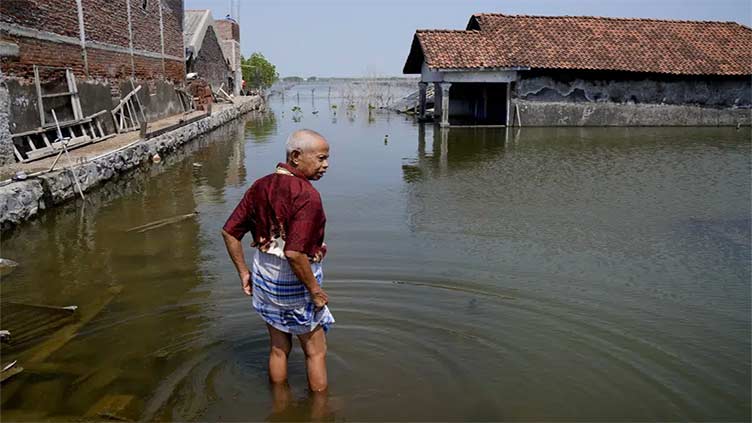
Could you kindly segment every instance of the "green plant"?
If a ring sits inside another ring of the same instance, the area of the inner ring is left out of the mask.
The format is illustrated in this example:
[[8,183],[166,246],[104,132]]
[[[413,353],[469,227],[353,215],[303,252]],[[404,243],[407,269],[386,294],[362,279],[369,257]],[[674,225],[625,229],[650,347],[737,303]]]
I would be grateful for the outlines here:
[[263,89],[269,88],[275,82],[279,79],[279,75],[276,70],[276,67],[272,64],[259,52],[255,52],[248,58],[241,58],[241,66],[243,78],[248,86],[252,88]]

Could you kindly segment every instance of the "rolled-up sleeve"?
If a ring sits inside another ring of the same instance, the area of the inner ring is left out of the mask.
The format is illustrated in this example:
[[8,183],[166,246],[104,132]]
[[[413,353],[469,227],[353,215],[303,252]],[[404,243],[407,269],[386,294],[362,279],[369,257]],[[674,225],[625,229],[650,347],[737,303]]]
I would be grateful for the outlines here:
[[309,191],[302,193],[294,200],[292,210],[293,212],[288,219],[286,230],[285,251],[295,251],[304,253],[310,256],[314,256],[319,249],[320,245],[323,240],[323,235],[325,218],[322,204],[318,193]]
[[241,240],[245,234],[251,230],[253,226],[252,190],[254,188],[249,188],[228,219],[223,227],[224,230],[235,238]]

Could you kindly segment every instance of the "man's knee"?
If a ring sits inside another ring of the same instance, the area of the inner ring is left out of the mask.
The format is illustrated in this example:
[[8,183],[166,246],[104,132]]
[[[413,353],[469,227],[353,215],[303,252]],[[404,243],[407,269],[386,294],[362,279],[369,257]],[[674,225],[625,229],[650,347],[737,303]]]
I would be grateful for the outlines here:
[[307,358],[317,358],[324,357],[327,352],[327,348],[326,339],[324,335],[323,331],[319,332],[320,333],[315,333],[311,336],[306,339],[300,339],[305,342],[302,342],[303,350]]
[[308,358],[316,358],[325,357],[327,352],[327,347],[325,343],[321,345],[307,345],[304,349],[305,356]]
[[272,344],[270,353],[273,357],[278,358],[282,358],[286,359],[289,355],[291,351],[291,344],[284,345]]

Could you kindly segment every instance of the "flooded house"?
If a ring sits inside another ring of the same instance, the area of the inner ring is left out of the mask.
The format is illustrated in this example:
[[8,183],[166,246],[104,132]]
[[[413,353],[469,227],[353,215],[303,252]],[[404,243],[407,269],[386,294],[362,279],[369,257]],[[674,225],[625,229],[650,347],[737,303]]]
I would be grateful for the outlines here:
[[184,38],[186,61],[186,73],[196,73],[207,81],[215,91],[222,87],[227,91],[233,84],[233,75],[228,58],[225,56],[216,32],[216,25],[210,10],[186,10],[184,18]]
[[443,126],[467,125],[510,126],[727,126],[750,125],[752,109],[752,29],[734,22],[690,21],[572,16],[526,16],[495,14],[477,14],[472,16],[464,30],[416,30],[403,70],[404,74],[420,74],[418,109],[421,118],[427,119],[426,93],[429,83],[435,86],[433,117]]
[[24,0],[5,0],[0,3],[0,155],[0,165],[33,159],[51,149],[55,139],[55,122],[59,122],[64,135],[70,135],[72,140],[96,140],[122,130],[136,128],[145,121],[149,122],[182,113],[187,103],[179,91],[186,78],[183,41],[184,0],[130,0],[118,3],[92,0],[35,2]]

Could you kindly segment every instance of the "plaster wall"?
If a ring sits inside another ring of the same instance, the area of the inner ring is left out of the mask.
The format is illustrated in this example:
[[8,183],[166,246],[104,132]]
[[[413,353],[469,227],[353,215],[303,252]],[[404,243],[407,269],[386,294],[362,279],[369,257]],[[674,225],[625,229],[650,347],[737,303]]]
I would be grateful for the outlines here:
[[512,113],[513,124],[525,126],[749,126],[752,122],[752,109],[736,108],[715,108],[686,105],[636,104],[623,104],[604,102],[556,102],[513,99],[512,111],[517,110],[519,115]]
[[515,97],[523,100],[534,101],[580,103],[603,103],[693,105],[706,107],[727,108],[741,107],[746,108],[752,107],[752,79],[741,77],[704,77],[634,77],[630,78],[620,77],[608,78],[606,74],[596,79],[580,75],[568,75],[552,73],[545,75],[527,75],[523,73],[516,85]]

